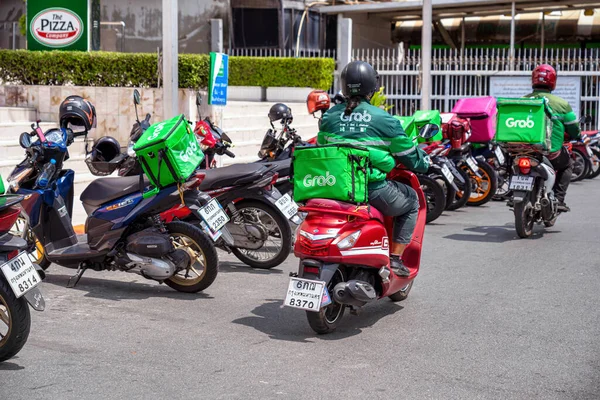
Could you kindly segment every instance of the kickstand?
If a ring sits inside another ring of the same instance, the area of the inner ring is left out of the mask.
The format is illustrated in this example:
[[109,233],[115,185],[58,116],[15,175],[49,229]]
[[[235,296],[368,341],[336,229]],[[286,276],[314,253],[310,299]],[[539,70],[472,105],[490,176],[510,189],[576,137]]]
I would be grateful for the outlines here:
[[67,286],[67,288],[74,288],[77,284],[82,276],[86,269],[87,268],[82,268],[81,264],[77,270],[75,274],[69,280]]

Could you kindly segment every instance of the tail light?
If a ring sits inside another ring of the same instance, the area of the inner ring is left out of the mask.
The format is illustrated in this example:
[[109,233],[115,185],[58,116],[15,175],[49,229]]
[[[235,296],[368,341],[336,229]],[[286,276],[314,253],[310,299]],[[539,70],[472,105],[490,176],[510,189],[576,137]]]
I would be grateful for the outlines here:
[[304,274],[309,274],[320,275],[320,270],[318,267],[314,266],[304,265],[303,272],[304,270]]
[[529,158],[520,158],[518,161],[518,165],[520,170],[522,174],[529,174],[531,169],[531,162]]
[[13,250],[7,254],[7,261],[12,259],[19,255],[19,251],[17,250]]
[[12,227],[15,223],[20,213],[20,209],[16,207],[10,207],[0,212],[0,233],[8,232]]

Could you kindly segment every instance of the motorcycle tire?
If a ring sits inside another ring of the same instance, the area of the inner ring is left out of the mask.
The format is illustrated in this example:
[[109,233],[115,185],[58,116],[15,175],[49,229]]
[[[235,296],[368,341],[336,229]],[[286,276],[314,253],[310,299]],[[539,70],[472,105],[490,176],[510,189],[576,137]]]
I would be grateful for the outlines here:
[[[466,203],[470,206],[480,206],[490,201],[496,193],[498,186],[498,179],[497,174],[491,165],[484,161],[477,159],[477,163],[480,171],[479,172],[482,177],[471,176],[472,187],[471,190],[471,195]],[[484,182],[488,185],[483,186]]]
[[31,321],[30,311],[27,303],[24,297],[17,299],[9,285],[4,278],[0,278],[0,332],[3,336],[0,340],[0,362],[10,359],[18,353],[26,343],[29,336]]
[[30,228],[26,218],[22,213],[11,229],[11,233],[22,238],[27,241],[29,251],[32,250],[29,254],[31,261],[39,265],[44,271],[48,269],[51,264],[51,262],[46,258],[44,249],[40,241],[39,242]]
[[592,168],[590,160],[578,149],[573,149],[571,156],[573,160],[573,174],[570,182],[577,182],[582,180],[586,178],[589,174]]
[[451,206],[454,201],[455,201],[456,197],[456,191],[453,186],[448,186],[447,184],[445,188],[446,198],[446,205],[445,209],[449,211]]
[[242,262],[254,268],[261,269],[270,269],[280,265],[285,261],[291,252],[292,244],[292,234],[291,227],[287,219],[273,207],[264,203],[257,201],[244,201],[235,205],[239,214],[243,215],[244,210],[251,209],[259,210],[270,218],[275,224],[280,233],[281,247],[277,253],[272,257],[266,260],[259,260],[248,255],[241,249],[233,247],[231,249],[232,253]]
[[408,296],[413,286],[414,280],[413,280],[406,286],[397,292],[389,296],[388,296],[391,301],[396,302],[405,301]]
[[[319,312],[306,311],[307,319],[310,327],[318,334],[326,334],[335,331],[344,314],[346,306],[335,302],[332,297],[332,303],[326,307],[322,308]],[[345,281],[343,270],[338,269],[330,281],[327,286],[330,296],[332,295],[334,287],[339,283]],[[305,276],[304,278],[308,279],[319,280],[318,276]]]
[[452,211],[461,208],[466,205],[470,197],[471,191],[470,179],[468,173],[461,168],[457,168],[457,170],[462,177],[465,183],[461,184],[455,180],[456,183],[459,189],[462,189],[460,193],[456,191],[454,198],[452,202],[446,209]]
[[418,177],[427,202],[427,210],[426,223],[429,223],[437,219],[443,212],[446,205],[446,201],[443,189],[437,181],[425,175],[417,174]]
[[[187,276],[180,276],[177,274],[165,280],[166,285],[178,291],[189,293],[196,293],[206,289],[213,283],[217,276],[218,272],[218,255],[215,247],[213,243],[201,229],[189,223],[176,221],[167,224],[167,229],[173,240],[176,244],[178,239],[182,239],[182,247],[192,257],[191,251],[197,254],[202,252],[204,268],[201,274],[194,279],[188,279]],[[196,249],[191,248],[195,244]],[[189,269],[185,274],[189,273]],[[194,271],[196,274],[197,268]]]
[[515,225],[517,233],[520,238],[527,238],[531,237],[535,220],[534,215],[534,207],[530,199],[530,194],[528,194],[526,198],[521,202],[515,203],[514,207]]
[[[600,176],[600,161],[594,162],[592,160],[591,164],[591,168],[590,172],[587,177],[587,179],[591,179],[596,178],[599,174]],[[600,160],[600,150],[596,150],[595,148],[592,148],[592,151],[595,157],[599,160]]]

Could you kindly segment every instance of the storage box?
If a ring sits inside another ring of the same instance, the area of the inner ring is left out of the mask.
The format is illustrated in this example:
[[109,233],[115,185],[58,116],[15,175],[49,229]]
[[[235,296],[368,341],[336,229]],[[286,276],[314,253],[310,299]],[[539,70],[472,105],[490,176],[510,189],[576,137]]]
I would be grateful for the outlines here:
[[552,129],[551,112],[545,99],[515,98],[499,98],[497,102],[498,114],[495,140],[498,142],[511,143],[526,143],[538,146],[543,150],[549,150],[551,146]]
[[470,141],[482,143],[491,141],[494,138],[496,130],[496,119],[497,111],[496,98],[487,96],[489,97],[468,98],[462,99],[457,102],[451,111],[462,118],[467,118],[470,120],[471,132]]
[[154,189],[144,194],[145,198],[155,194],[163,187],[176,183],[184,183],[196,169],[204,158],[201,148],[184,115],[182,114],[174,118],[151,125],[142,135],[133,148],[143,169]]

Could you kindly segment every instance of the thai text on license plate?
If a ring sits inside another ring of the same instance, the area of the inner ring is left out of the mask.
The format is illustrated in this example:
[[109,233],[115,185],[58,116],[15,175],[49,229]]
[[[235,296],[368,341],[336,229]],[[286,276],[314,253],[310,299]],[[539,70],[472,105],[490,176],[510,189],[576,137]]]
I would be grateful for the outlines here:
[[498,146],[496,146],[494,150],[494,152],[500,164],[504,164],[505,160],[505,158],[501,148]]
[[298,206],[289,194],[285,194],[285,195],[278,199],[275,203],[278,208],[284,215],[288,219],[292,218],[293,216],[297,214],[298,210]]
[[290,279],[288,289],[284,303],[285,306],[317,312],[320,310],[325,286],[325,282],[292,277]]
[[476,161],[473,157],[467,157],[466,160],[467,163],[470,168],[473,172],[478,172],[479,168]]
[[530,191],[533,187],[534,177],[517,175],[511,177],[509,188],[511,190],[523,190]]
[[22,252],[18,256],[3,264],[0,268],[6,279],[10,285],[16,297],[20,297],[41,283],[41,279],[39,275],[26,252]]
[[218,201],[216,199],[212,199],[210,202],[199,210],[201,217],[212,232],[217,232],[224,227],[229,220],[229,218],[222,208]]

